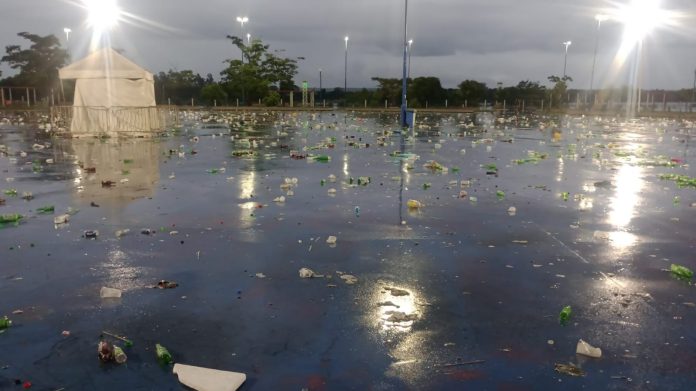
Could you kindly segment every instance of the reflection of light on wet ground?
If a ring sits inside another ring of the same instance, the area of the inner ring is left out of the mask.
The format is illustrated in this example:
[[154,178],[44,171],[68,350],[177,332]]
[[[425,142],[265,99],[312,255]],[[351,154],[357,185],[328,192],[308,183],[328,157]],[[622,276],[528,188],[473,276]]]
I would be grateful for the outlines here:
[[251,171],[241,175],[239,181],[238,180],[239,186],[239,192],[240,190],[239,197],[241,199],[251,199],[255,191],[256,181],[256,173],[253,171]]
[[591,210],[593,207],[594,203],[594,199],[589,197],[582,197],[580,200],[579,205],[579,209],[583,211]]
[[349,162],[350,159],[348,154],[347,153],[343,155],[343,173],[346,177],[350,177]]
[[563,158],[558,158],[557,161],[558,165],[557,172],[556,180],[557,182],[561,182],[563,181],[564,169],[565,167]]
[[643,323],[645,317],[650,316],[650,310],[645,306],[652,307],[654,298],[645,290],[643,282],[623,276],[617,276],[600,272],[601,278],[594,281],[590,288],[594,296],[589,306],[599,311],[599,317],[604,318],[607,322],[618,324],[622,326],[634,326],[632,327],[622,327],[622,335],[624,338],[629,337],[633,331],[639,332],[639,325]]
[[589,193],[595,193],[596,191],[596,186],[592,183],[585,183],[582,188],[584,192]]
[[621,231],[617,231],[615,232],[611,232],[608,234],[611,245],[619,249],[626,249],[634,246],[637,241],[637,236],[627,232]]
[[620,229],[625,228],[629,225],[634,216],[635,210],[640,200],[639,192],[643,189],[644,183],[642,176],[642,168],[637,166],[623,165],[616,175],[615,181],[616,185],[615,194],[610,203],[609,223]]
[[409,294],[395,297],[392,290],[386,290],[379,286],[376,305],[378,305],[377,320],[380,323],[382,331],[389,331],[406,332],[410,331],[415,320],[418,316],[418,312],[416,306],[416,297],[413,291],[401,288],[393,287]]
[[134,267],[131,264],[131,260],[127,254],[118,248],[113,248],[108,252],[107,261],[102,264],[102,270],[106,275],[105,282],[108,286],[124,290],[135,287],[135,282],[136,280],[142,272],[142,268]]

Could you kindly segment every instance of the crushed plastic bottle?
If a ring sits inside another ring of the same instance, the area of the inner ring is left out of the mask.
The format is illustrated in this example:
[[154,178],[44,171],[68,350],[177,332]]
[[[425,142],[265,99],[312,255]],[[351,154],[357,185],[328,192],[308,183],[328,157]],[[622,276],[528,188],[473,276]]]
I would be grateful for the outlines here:
[[683,266],[675,264],[672,264],[670,268],[672,275],[679,279],[689,281],[693,278],[693,271]]
[[159,361],[163,364],[169,364],[173,363],[173,359],[169,351],[163,346],[159,344],[156,344],[156,354],[158,361]]
[[572,313],[572,311],[571,306],[565,306],[561,311],[559,315],[559,323],[564,326],[567,324],[571,317]]
[[113,357],[115,362],[119,364],[124,364],[127,360],[127,356],[121,348],[115,345],[113,347]]
[[68,214],[65,214],[61,215],[54,217],[54,223],[55,225],[59,225],[68,223],[70,219],[70,215]]
[[7,329],[12,325],[12,321],[6,316],[5,316],[1,318],[0,319],[0,333]]

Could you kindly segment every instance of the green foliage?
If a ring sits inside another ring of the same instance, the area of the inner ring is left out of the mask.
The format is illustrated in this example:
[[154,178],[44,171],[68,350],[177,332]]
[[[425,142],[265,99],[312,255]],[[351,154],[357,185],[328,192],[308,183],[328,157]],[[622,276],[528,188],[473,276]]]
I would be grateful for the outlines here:
[[488,90],[485,83],[480,82],[472,80],[465,80],[459,84],[458,88],[462,100],[467,102],[472,105],[477,105],[483,102],[486,98]]
[[170,69],[167,73],[161,72],[155,76],[155,89],[157,100],[162,104],[166,104],[170,98],[173,104],[189,104],[191,99],[198,99],[205,84],[205,80],[199,75],[190,70],[176,71]]
[[548,80],[554,84],[551,94],[552,103],[557,107],[561,107],[561,105],[567,101],[568,82],[574,81],[570,76],[565,76],[561,77],[553,75],[548,77]]
[[281,100],[281,97],[279,93],[275,91],[271,91],[263,100],[264,105],[268,107],[274,107],[279,105]]
[[269,45],[264,45],[261,40],[255,39],[248,46],[243,39],[233,36],[227,36],[242,52],[244,60],[232,59],[227,60],[228,67],[221,72],[222,80],[229,95],[240,99],[244,102],[253,102],[267,96],[272,85],[282,89],[294,89],[293,79],[297,72],[297,64],[296,60],[281,57],[269,51]]
[[418,77],[413,80],[410,86],[408,94],[409,106],[415,107],[419,106],[424,107],[428,104],[429,106],[444,105],[445,96],[445,92],[441,85],[439,78],[435,77]]
[[220,105],[224,104],[227,99],[228,95],[227,94],[220,84],[212,83],[204,86],[201,91],[201,100],[207,104],[212,106],[216,101],[219,106]]
[[2,81],[4,85],[35,87],[40,96],[49,96],[51,89],[58,89],[59,83],[58,70],[67,64],[69,57],[68,52],[61,48],[59,39],[53,35],[41,36],[22,31],[19,36],[31,42],[29,49],[24,49],[19,45],[12,45],[6,46],[6,54],[0,61],[8,64],[11,69],[19,70],[18,74]]
[[375,99],[379,104],[383,104],[385,100],[387,101],[390,106],[401,106],[402,79],[373,77],[372,80],[378,82],[378,89],[375,94]]

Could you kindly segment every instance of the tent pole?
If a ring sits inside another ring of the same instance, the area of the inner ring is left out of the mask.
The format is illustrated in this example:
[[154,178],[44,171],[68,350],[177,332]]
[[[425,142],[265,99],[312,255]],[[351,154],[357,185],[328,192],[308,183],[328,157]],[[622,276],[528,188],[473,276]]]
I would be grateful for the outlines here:
[[66,101],[64,89],[64,83],[62,78],[60,81],[61,92],[62,96],[62,105],[66,105]]

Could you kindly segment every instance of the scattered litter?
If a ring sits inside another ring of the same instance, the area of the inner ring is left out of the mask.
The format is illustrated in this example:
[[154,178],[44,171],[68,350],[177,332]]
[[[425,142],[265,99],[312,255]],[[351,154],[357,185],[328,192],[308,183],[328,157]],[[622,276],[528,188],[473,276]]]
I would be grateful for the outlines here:
[[336,245],[337,241],[337,237],[335,236],[329,236],[326,241],[327,244],[332,245]]
[[515,216],[517,212],[517,211],[516,207],[512,206],[510,208],[509,206],[507,213],[511,216]]
[[[131,347],[133,346],[133,342],[125,337],[106,331],[102,331],[102,335],[105,335],[119,340],[123,342],[124,342],[125,346],[127,347]],[[69,336],[69,331],[68,334]]]
[[275,202],[280,204],[285,203],[286,199],[284,196],[280,196],[276,198],[275,197],[274,202]]
[[581,369],[571,364],[565,365],[567,364],[560,364],[556,363],[554,369],[556,372],[572,376],[577,377],[585,376],[585,372]]
[[55,209],[55,207],[53,206],[45,206],[43,207],[37,208],[37,213],[42,214],[50,214],[54,213]]
[[386,287],[385,290],[390,291],[391,295],[396,297],[405,296],[409,296],[410,294],[408,291],[397,288],[390,287]]
[[414,200],[408,200],[407,203],[408,208],[414,210],[419,209],[423,207],[423,205],[420,201]]
[[417,314],[407,314],[403,312],[399,311],[388,311],[384,314],[390,316],[384,321],[395,323],[401,323],[413,321],[417,320],[418,318]]
[[177,287],[178,287],[179,284],[175,282],[163,280],[162,280],[157,283],[157,285],[153,287],[155,288],[162,289],[173,289]]
[[61,215],[54,217],[54,223],[55,225],[59,225],[68,223],[70,219],[70,215],[68,214],[65,214]]
[[267,277],[264,273],[256,273],[255,276],[257,278],[263,279]]
[[11,223],[18,224],[23,217],[22,215],[18,214],[3,214],[5,215],[0,215],[0,224],[6,224]]
[[114,361],[119,364],[123,364],[127,361],[127,357],[123,350],[119,347],[115,345],[113,347],[113,353]]
[[459,361],[454,363],[446,364],[441,365],[441,367],[449,367],[464,366],[471,365],[482,364],[486,362],[485,360],[473,360],[469,361]]
[[177,375],[179,382],[192,389],[199,391],[233,391],[238,389],[246,381],[246,375],[242,373],[217,370],[180,364],[176,363],[173,368],[173,373]]
[[300,278],[306,279],[313,278],[323,278],[324,276],[325,275],[320,275],[315,273],[313,270],[306,268],[302,268],[299,270],[299,274]]
[[340,278],[345,281],[346,284],[351,285],[356,284],[358,281],[357,277],[347,274],[343,274],[345,275],[341,275]]
[[693,277],[693,271],[683,266],[675,264],[672,264],[670,270],[673,276],[681,280],[690,281]]
[[102,287],[100,291],[100,297],[103,298],[121,298],[122,294],[122,291],[118,289],[106,287]]
[[94,239],[98,238],[99,234],[100,233],[96,230],[86,230],[88,231],[84,231],[83,236],[87,239]]
[[564,326],[568,323],[572,314],[572,311],[571,306],[565,306],[561,311],[559,315],[559,323]]
[[121,229],[123,230],[118,230],[115,232],[115,236],[118,238],[120,238],[126,235],[130,232],[130,229]]
[[12,321],[6,316],[0,318],[0,333],[2,333],[6,330],[12,325]]
[[172,356],[168,350],[163,346],[159,344],[156,344],[156,356],[158,360],[161,364],[166,365],[173,363],[173,359]]
[[98,344],[98,356],[101,361],[106,363],[112,361],[114,358],[114,349],[112,344],[106,341],[102,340]]
[[601,358],[602,354],[601,349],[592,346],[586,342],[584,340],[580,339],[577,344],[576,350],[576,354],[584,355],[585,356],[595,358]]

